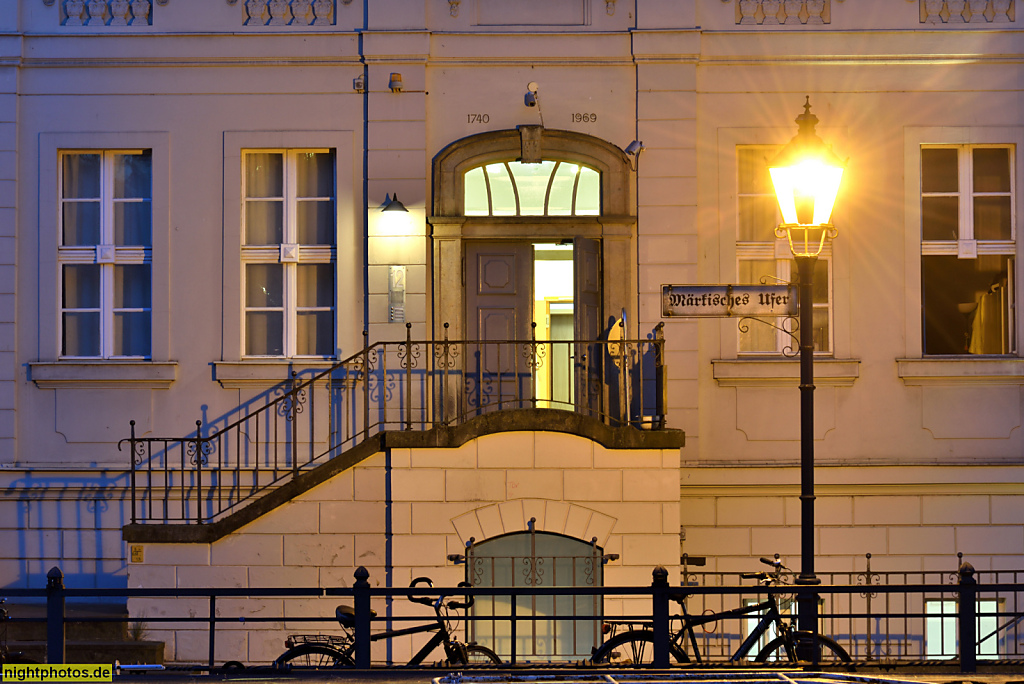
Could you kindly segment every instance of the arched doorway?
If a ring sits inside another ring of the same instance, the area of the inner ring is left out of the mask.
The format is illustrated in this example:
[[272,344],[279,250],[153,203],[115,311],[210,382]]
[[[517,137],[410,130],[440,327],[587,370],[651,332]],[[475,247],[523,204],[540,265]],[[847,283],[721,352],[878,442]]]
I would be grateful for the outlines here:
[[[579,133],[523,126],[515,130],[495,131],[459,140],[442,150],[434,159],[432,231],[433,259],[433,317],[436,339],[446,330],[453,339],[493,341],[531,339],[536,324],[537,339],[591,341],[605,336],[610,321],[626,312],[632,320],[635,250],[631,171],[625,152],[606,141]],[[548,366],[553,374],[541,399],[570,405],[589,400],[580,390],[580,363],[587,355],[563,346]],[[489,367],[492,376],[514,373],[515,368]],[[480,366],[498,363],[480,352]],[[493,347],[493,356],[515,357]]]
[[[543,662],[587,658],[601,641],[602,599],[598,596],[555,596],[526,593],[515,598],[515,631],[511,620],[513,601],[509,596],[478,596],[472,611],[476,619],[468,622],[466,639],[489,646],[505,660],[510,660],[514,648],[517,661]],[[467,580],[475,587],[549,588],[554,587],[603,587],[603,551],[595,538],[589,543],[561,534],[535,531],[532,519],[526,531],[505,534],[468,547],[466,556]],[[591,619],[544,619],[546,616],[572,616]]]

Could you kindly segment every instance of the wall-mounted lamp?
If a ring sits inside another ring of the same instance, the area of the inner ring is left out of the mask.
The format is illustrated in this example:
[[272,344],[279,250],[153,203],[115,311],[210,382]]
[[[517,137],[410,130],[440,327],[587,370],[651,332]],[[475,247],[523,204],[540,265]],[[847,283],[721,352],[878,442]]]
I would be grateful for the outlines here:
[[528,84],[528,90],[524,97],[524,104],[528,107],[535,107],[539,105],[539,98],[538,85],[535,81]]
[[544,126],[543,114],[540,106],[539,87],[536,82],[528,82],[527,91],[524,97],[524,104],[528,107],[536,107],[538,112],[541,126]]
[[353,79],[353,90],[358,93],[363,93],[365,90],[365,81],[364,76],[361,75]]
[[402,75],[398,72],[390,73],[390,78],[388,86],[391,91],[395,93],[400,93],[403,89]]
[[638,140],[633,140],[624,150],[629,159],[630,165],[633,171],[637,171],[637,166],[640,154],[646,149],[642,142]]
[[385,201],[381,211],[386,212],[393,211],[408,212],[408,209],[404,205],[397,197],[397,193],[391,196],[386,195]]

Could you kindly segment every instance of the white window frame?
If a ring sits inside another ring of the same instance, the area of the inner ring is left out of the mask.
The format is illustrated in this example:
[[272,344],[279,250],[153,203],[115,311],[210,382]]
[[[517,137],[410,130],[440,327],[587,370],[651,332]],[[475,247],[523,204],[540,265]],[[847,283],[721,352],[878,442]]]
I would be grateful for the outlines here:
[[226,131],[224,135],[223,168],[223,237],[222,347],[221,358],[214,362],[214,373],[219,384],[226,389],[246,389],[269,386],[289,377],[291,372],[301,368],[326,368],[332,363],[330,359],[303,358],[298,366],[295,361],[286,357],[244,357],[244,293],[240,286],[244,284],[241,252],[245,234],[242,225],[243,150],[296,149],[330,149],[335,151],[335,285],[335,336],[336,358],[343,358],[363,348],[363,277],[365,270],[365,215],[361,195],[361,180],[357,180],[358,160],[353,130],[320,130]]
[[[904,132],[904,223],[905,319],[906,358],[898,359],[898,373],[906,385],[932,384],[939,379],[946,384],[976,384],[982,377],[984,382],[1010,382],[1015,385],[1024,370],[1019,359],[1023,316],[1017,316],[1014,322],[1014,334],[1018,343],[1014,363],[1008,363],[1006,358],[981,355],[950,356],[946,355],[924,355],[922,271],[921,152],[922,146],[963,145],[1014,145],[1012,188],[1016,198],[1024,197],[1024,176],[1021,151],[1024,147],[1024,126],[940,127],[907,127]],[[1023,251],[1022,232],[1016,224],[1021,212],[1014,212],[1014,240],[1017,256]],[[1018,302],[1023,301],[1019,257],[1016,264],[1014,299]]]
[[[38,133],[38,169],[29,166],[27,177],[39,176],[37,211],[39,229],[36,257],[38,261],[38,293],[36,309],[37,359],[29,363],[32,381],[40,388],[80,387],[129,388],[167,388],[175,382],[177,364],[170,356],[169,218],[170,134],[165,131],[129,132],[46,132]],[[151,313],[151,343],[150,358],[103,359],[98,357],[61,358],[61,279],[58,252],[61,244],[60,185],[60,154],[63,150],[150,150],[152,155]]]
[[[924,657],[928,659],[952,659],[957,657],[959,651],[958,636],[958,599],[925,599],[925,612]],[[1005,600],[1001,598],[977,598],[976,603],[976,638],[981,641],[977,645],[976,656],[981,659],[998,659],[1000,654],[1000,641],[997,630],[999,626],[999,617],[991,613],[1001,613]]]
[[[741,241],[739,237],[741,197],[768,196],[775,202],[775,194],[765,193],[758,195],[742,192],[739,160],[740,150],[753,148],[763,150],[766,157],[771,157],[782,145],[737,145],[734,152],[736,173],[735,179],[736,195],[735,213],[736,219],[736,273],[740,273],[742,261],[775,261],[774,282],[762,283],[767,285],[796,283],[796,264],[786,239],[777,237],[770,241]],[[813,303],[813,308],[817,310],[826,309],[828,318],[828,331],[827,348],[822,350],[815,349],[815,357],[832,357],[834,348],[834,307],[832,249],[831,242],[826,242],[818,260],[827,264],[828,279],[827,284],[828,303]],[[782,330],[775,330],[775,349],[742,351],[743,330],[738,328],[737,333],[737,357],[776,356],[786,354],[795,354],[798,344],[797,340]],[[768,323],[796,331],[796,327],[786,323],[786,318],[767,319]],[[752,327],[765,325],[756,321],[747,321],[744,325]],[[776,226],[781,223],[781,215],[776,208]]]
[[[337,346],[337,274],[336,253],[337,231],[337,211],[334,212],[334,240],[332,245],[302,245],[298,243],[297,207],[300,200],[297,196],[296,167],[298,155],[306,153],[328,153],[332,155],[335,173],[338,165],[336,150],[328,148],[248,148],[242,150],[242,237],[241,256],[242,293],[246,292],[246,266],[254,264],[280,264],[283,271],[283,306],[270,309],[250,306],[243,300],[242,350],[244,358],[305,358],[322,359],[335,357]],[[263,198],[247,197],[244,166],[246,155],[251,154],[282,154],[284,167],[283,234],[281,243],[266,245],[245,245],[244,238],[246,200]],[[330,264],[334,273],[333,291],[335,304],[331,306],[333,339],[331,353],[324,355],[301,355],[297,353],[297,316],[300,311],[326,310],[328,307],[299,307],[297,299],[297,282],[298,266],[307,264]],[[283,310],[283,351],[281,355],[250,355],[245,353],[247,334],[244,321],[245,313],[254,310]],[[300,198],[304,200],[328,199],[336,203],[336,192],[329,198]]]
[[[985,255],[1009,256],[1009,282],[1010,302],[1008,308],[1008,348],[1006,354],[1016,354],[1018,343],[1015,310],[1017,236],[1016,223],[1016,150],[1013,144],[984,143],[980,144],[966,143],[922,144],[919,159],[922,178],[924,151],[928,149],[952,149],[957,151],[958,188],[956,192],[925,192],[920,185],[918,195],[922,204],[924,199],[930,197],[958,197],[958,240],[927,240],[921,235],[920,255],[922,260],[930,256],[955,256],[962,259],[972,259]],[[1006,240],[979,240],[974,235],[974,197],[1001,196],[1010,196],[1011,216],[1011,237]],[[1006,192],[991,193],[973,192],[973,152],[978,149],[1009,149],[1010,190]],[[922,330],[921,344],[924,349],[924,331]],[[923,230],[923,210],[920,230]],[[922,313],[927,303],[923,301]]]
[[[114,199],[114,155],[150,153],[150,175],[152,179],[152,151],[147,149],[64,149],[59,152],[58,167],[59,171],[58,182],[59,211],[58,228],[58,294],[60,298],[58,319],[59,359],[152,359],[152,234],[149,246],[116,246],[114,235],[114,208],[117,203],[149,202],[150,208],[150,225],[152,231],[152,188],[149,199],[128,198]],[[100,302],[97,311],[100,315],[99,354],[94,356],[65,354],[63,348],[63,329],[64,313],[70,311],[82,312],[88,309],[65,309],[63,301],[63,283],[64,265],[94,265],[100,266]],[[93,200],[64,197],[62,168],[65,157],[76,155],[99,155],[101,160],[100,183],[100,232],[98,245],[63,245],[63,209],[64,205]],[[150,354],[140,355],[119,355],[114,352],[114,320],[118,312],[150,312]],[[142,308],[114,308],[114,280],[116,267],[126,265],[150,265],[150,307]]]

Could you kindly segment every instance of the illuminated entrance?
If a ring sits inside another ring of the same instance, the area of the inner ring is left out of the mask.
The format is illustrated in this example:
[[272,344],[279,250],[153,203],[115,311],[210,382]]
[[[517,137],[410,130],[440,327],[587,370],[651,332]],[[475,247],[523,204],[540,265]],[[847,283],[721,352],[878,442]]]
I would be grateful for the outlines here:
[[[483,341],[530,340],[536,323],[536,339],[591,341],[605,337],[613,314],[631,310],[635,297],[634,217],[631,213],[631,174],[626,156],[618,147],[590,136],[529,126],[512,131],[496,131],[458,141],[441,152],[434,160],[434,213],[429,219],[432,226],[435,337],[442,336],[446,322],[451,338]],[[566,345],[551,359],[537,388],[539,406],[573,405],[582,399],[577,390],[586,353],[575,354]],[[501,375],[509,369],[487,366],[493,360],[481,357],[481,365],[488,373]]]

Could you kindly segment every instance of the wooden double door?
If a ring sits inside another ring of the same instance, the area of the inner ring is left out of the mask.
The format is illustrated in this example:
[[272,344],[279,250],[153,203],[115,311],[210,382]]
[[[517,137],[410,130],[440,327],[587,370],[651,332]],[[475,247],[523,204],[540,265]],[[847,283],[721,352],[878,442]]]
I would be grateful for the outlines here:
[[[472,341],[467,351],[466,363],[468,408],[480,412],[505,408],[535,408],[540,374],[547,373],[548,383],[560,386],[569,383],[570,391],[560,392],[573,403],[554,407],[587,412],[596,411],[600,393],[594,391],[594,376],[601,358],[596,343],[602,334],[601,240],[577,237],[572,240],[572,338],[552,345],[533,345],[535,293],[534,243],[524,241],[467,241],[465,250],[466,308],[466,339]],[[564,368],[556,378],[549,377],[554,367]]]

